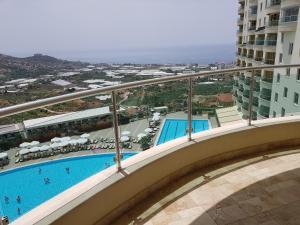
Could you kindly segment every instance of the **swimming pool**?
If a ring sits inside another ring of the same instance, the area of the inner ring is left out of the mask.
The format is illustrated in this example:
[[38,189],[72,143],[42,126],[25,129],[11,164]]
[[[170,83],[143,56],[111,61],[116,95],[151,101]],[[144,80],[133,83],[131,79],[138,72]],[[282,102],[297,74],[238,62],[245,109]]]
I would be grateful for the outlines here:
[[[17,219],[20,216],[65,190],[85,179],[107,168],[107,167],[115,164],[113,159],[115,155],[114,153],[103,153],[103,154],[75,157],[35,164],[6,171],[0,173],[0,216],[2,215],[8,216],[10,221]],[[124,159],[129,158],[137,153],[124,153],[123,155]]]
[[[159,145],[164,143],[186,135],[186,131],[188,128],[188,120],[180,119],[167,119],[165,120],[158,139],[156,145]],[[192,120],[192,123],[193,133],[197,133],[202,131],[207,130],[211,127],[210,126],[209,120]]]

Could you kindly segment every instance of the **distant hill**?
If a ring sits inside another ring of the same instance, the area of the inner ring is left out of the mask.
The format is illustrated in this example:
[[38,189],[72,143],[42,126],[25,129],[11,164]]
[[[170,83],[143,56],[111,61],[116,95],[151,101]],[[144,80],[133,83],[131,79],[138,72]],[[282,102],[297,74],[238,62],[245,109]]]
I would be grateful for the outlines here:
[[14,79],[28,77],[36,77],[41,75],[52,74],[63,71],[67,71],[76,69],[84,67],[89,64],[79,62],[75,62],[64,60],[59,59],[46,55],[38,54],[34,54],[33,56],[22,58],[14,57],[6,55],[0,54],[0,75],[5,78]]

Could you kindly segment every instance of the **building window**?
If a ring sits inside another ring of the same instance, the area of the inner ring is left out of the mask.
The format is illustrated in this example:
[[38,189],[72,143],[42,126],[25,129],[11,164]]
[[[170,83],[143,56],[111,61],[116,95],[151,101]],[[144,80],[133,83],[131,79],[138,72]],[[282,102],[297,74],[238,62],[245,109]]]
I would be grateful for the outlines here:
[[279,58],[279,63],[282,63],[283,61],[283,55],[284,54],[280,53]]
[[281,43],[284,43],[284,33],[281,33]]
[[278,102],[278,93],[275,93],[275,102]]
[[290,76],[290,68],[287,68],[286,71],[286,75],[289,76]]
[[289,43],[289,55],[292,55],[293,51],[293,43]]
[[275,119],[276,115],[276,112],[274,110],[273,112],[273,116]]
[[283,97],[287,97],[288,93],[288,88],[286,87],[284,87],[284,90]]
[[285,108],[282,108],[281,111],[281,116],[284,117],[285,115]]
[[299,104],[299,93],[296,93],[295,91],[294,96],[294,102],[295,104]]
[[281,82],[280,81],[280,74],[278,72],[277,77],[277,83]]

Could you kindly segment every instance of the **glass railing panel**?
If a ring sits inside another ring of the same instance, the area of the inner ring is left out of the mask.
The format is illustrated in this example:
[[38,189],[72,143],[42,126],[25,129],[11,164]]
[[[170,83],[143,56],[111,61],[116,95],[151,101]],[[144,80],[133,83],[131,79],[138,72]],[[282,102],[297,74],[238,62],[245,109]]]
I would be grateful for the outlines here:
[[292,15],[290,16],[285,16],[281,18],[281,23],[296,22],[298,21],[298,15]]
[[270,46],[276,46],[277,42],[277,40],[266,40],[265,43],[265,45]]

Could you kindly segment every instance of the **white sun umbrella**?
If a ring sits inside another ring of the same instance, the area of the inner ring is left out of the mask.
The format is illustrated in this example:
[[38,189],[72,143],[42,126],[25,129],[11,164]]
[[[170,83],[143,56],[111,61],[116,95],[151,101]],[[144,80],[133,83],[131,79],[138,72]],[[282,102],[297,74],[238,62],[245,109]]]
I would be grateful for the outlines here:
[[160,116],[160,113],[156,112],[152,115],[155,116]]
[[18,146],[21,148],[25,148],[31,146],[29,142],[25,142],[23,143],[22,143]]
[[79,137],[84,138],[89,138],[90,136],[90,134],[86,133],[83,134]]
[[50,146],[46,145],[44,145],[40,147],[40,151],[48,151],[50,148]]
[[19,152],[20,155],[24,155],[29,153],[29,149],[21,149]]
[[63,141],[59,143],[58,144],[59,147],[64,147],[68,145],[69,145],[69,141]]
[[59,140],[62,142],[67,142],[71,140],[71,138],[67,136],[62,138]]
[[0,159],[4,159],[4,158],[8,157],[8,154],[6,153],[0,153]]
[[57,137],[53,138],[52,137],[51,142],[60,142],[61,140],[61,138]]
[[131,134],[131,132],[129,131],[123,131],[122,134],[123,136],[127,136]]
[[126,142],[130,140],[131,139],[127,136],[122,136],[120,139],[121,142]]
[[138,140],[141,140],[143,137],[148,136],[146,134],[142,133],[141,133],[137,135]]
[[74,145],[78,144],[78,141],[74,139],[72,140],[70,140],[69,143],[70,145]]
[[50,147],[54,149],[58,148],[59,147],[59,143],[56,142],[50,145]]
[[147,133],[149,133],[153,131],[151,128],[146,128],[145,131]]
[[35,146],[40,144],[40,142],[38,141],[32,141],[30,144],[30,146]]
[[32,147],[34,148],[30,148],[29,151],[29,152],[34,153],[38,152],[39,150],[40,152],[40,148],[38,147]]
[[80,144],[84,144],[88,142],[88,139],[84,138],[79,138],[81,139],[77,139],[77,142]]
[[159,121],[160,120],[160,116],[155,116],[157,115],[153,116],[152,120],[155,121]]

